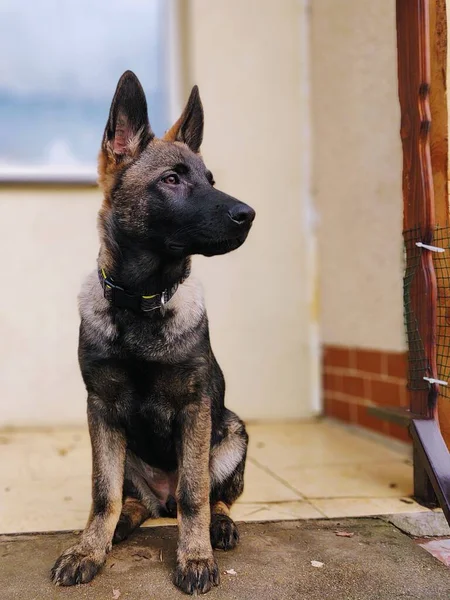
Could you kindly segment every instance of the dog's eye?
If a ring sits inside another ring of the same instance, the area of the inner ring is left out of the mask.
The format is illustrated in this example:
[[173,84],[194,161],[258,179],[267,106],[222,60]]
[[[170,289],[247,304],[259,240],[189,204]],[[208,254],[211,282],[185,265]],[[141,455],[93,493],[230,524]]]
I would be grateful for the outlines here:
[[179,179],[178,175],[174,174],[170,174],[163,177],[162,180],[165,183],[169,185],[176,185],[180,183],[180,179]]

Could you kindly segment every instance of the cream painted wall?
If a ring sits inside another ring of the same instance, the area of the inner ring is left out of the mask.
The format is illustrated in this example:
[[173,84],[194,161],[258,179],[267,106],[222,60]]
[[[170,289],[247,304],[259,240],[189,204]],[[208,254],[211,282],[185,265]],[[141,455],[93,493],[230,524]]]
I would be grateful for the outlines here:
[[2,289],[0,296],[0,425],[41,425],[80,422],[85,422],[85,393],[77,362],[77,341],[78,331],[77,296],[82,278],[94,267],[98,248],[96,226],[96,215],[100,201],[99,191],[89,190],[13,188],[9,187],[0,190],[0,245]]
[[[227,404],[246,419],[306,417],[318,410],[318,350],[313,298],[314,241],[308,230],[312,215],[309,196],[308,63],[304,1],[287,0],[277,4],[271,0],[212,2],[205,0],[192,0],[188,7],[189,78],[199,84],[206,112],[204,155],[220,187],[252,205],[257,210],[257,220],[246,245],[231,255],[209,259],[196,258],[194,266],[204,283],[211,325],[213,347],[227,377]],[[85,393],[78,371],[76,352],[78,328],[76,298],[82,278],[94,266],[97,253],[96,215],[100,201],[99,191],[79,188],[40,189],[11,187],[0,189],[0,246],[3,284],[0,296],[0,376],[2,393],[0,397],[0,426],[85,422]]]
[[188,73],[189,84],[198,83],[204,104],[206,124],[203,153],[219,187],[252,205],[258,214],[246,246],[231,255],[211,260],[199,260],[207,295],[213,342],[228,381],[228,404],[246,416],[262,418],[305,417],[319,410],[318,353],[313,305],[314,246],[309,226],[312,219],[309,188],[308,42],[306,20],[306,2],[302,0],[229,0],[222,2],[207,0],[191,0],[189,4]]
[[319,246],[322,338],[325,343],[394,350],[405,350],[402,309],[402,216],[400,119],[397,86],[395,1],[375,2],[371,0],[312,0],[312,92],[314,147],[314,192],[320,214]]

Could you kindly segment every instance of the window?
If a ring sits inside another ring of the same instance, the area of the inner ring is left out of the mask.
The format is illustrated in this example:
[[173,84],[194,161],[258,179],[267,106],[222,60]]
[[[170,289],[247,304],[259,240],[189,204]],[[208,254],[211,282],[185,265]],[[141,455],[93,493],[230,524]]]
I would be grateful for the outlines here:
[[1,0],[0,16],[0,172],[14,178],[14,174],[26,171],[40,174],[40,178],[57,174],[70,177],[95,175],[96,159],[116,84],[122,72],[129,68],[137,74],[146,91],[152,127],[156,134],[161,134],[168,126],[167,34],[168,2],[163,0],[41,0],[34,2],[26,0]]

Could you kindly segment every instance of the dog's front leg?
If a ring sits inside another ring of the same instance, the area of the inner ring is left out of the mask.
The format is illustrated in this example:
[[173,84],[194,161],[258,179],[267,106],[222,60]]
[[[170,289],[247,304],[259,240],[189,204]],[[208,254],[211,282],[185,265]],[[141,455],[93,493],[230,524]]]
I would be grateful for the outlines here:
[[92,479],[92,507],[88,522],[79,542],[65,551],[57,560],[52,570],[52,579],[55,584],[68,586],[88,582],[93,578],[104,563],[111,546],[113,534],[121,512],[126,443],[123,434],[106,423],[102,415],[104,407],[99,399],[89,398],[88,403],[88,421],[91,440],[93,464]]
[[179,537],[177,552],[177,564],[175,576],[175,584],[187,594],[204,593],[210,590],[212,585],[218,585],[220,577],[217,564],[213,555],[210,539],[210,505],[209,500],[210,488],[209,464],[211,429],[210,403],[208,399],[203,399],[196,403],[192,403],[183,409],[179,415],[178,442],[178,468],[179,478],[177,492]]

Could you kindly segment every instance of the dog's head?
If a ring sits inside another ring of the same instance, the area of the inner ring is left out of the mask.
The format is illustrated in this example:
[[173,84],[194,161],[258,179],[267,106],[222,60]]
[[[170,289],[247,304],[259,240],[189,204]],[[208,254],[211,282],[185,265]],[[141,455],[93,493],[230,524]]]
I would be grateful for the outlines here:
[[226,253],[237,248],[245,241],[255,216],[254,209],[215,188],[213,176],[204,163],[199,151],[203,135],[203,110],[198,89],[194,86],[182,115],[162,139],[157,139],[153,133],[148,119],[146,98],[140,83],[132,72],[128,71],[120,79],[112,103],[99,158],[99,182],[104,187],[105,199],[100,214],[100,223],[112,223],[127,244],[139,244],[154,252],[174,258],[197,254],[209,256]]

